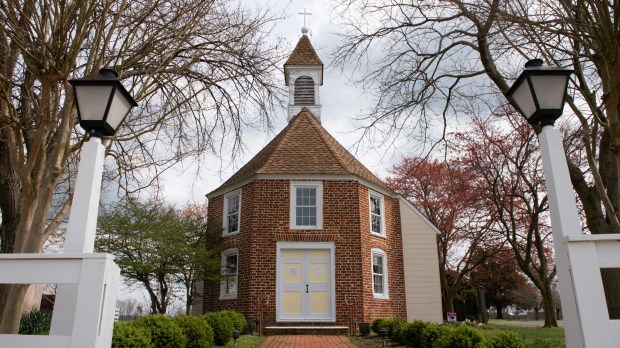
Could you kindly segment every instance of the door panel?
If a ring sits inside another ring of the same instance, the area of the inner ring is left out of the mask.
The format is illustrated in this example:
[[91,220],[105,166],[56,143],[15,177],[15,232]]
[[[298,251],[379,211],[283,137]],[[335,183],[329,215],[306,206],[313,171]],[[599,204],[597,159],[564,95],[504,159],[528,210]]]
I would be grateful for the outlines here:
[[315,291],[310,293],[309,304],[309,313],[308,313],[311,317],[318,316],[323,316],[330,315],[329,310],[330,305],[329,299],[330,301],[329,292],[327,291]]
[[282,249],[278,269],[280,282],[278,298],[280,311],[278,316],[279,320],[303,321],[308,320],[333,320],[332,296],[331,249],[312,249],[306,250]]
[[289,291],[288,292],[284,292],[283,297],[283,306],[282,310],[284,315],[292,317],[299,317],[302,313],[302,303],[301,294],[298,290],[293,292]]

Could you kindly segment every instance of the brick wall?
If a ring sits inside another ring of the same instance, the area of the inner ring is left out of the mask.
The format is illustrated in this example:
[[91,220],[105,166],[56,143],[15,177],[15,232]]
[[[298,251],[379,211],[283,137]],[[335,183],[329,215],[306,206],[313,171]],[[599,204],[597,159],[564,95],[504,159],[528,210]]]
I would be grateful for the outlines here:
[[[345,295],[354,295],[363,298],[363,316],[365,321],[381,316],[406,317],[399,207],[397,200],[386,196],[384,200],[386,220],[386,238],[371,236],[367,188],[355,181],[323,180],[323,230],[291,230],[289,224],[290,180],[256,180],[242,187],[241,221],[239,234],[217,239],[215,247],[221,251],[235,246],[239,248],[238,271],[238,294],[235,300],[219,300],[219,283],[205,283],[204,311],[214,311],[224,309],[233,309],[242,313],[250,320],[255,320],[254,299],[259,295],[268,294],[271,300],[264,315],[267,325],[276,323],[276,254],[278,241],[299,242],[334,242],[335,248],[336,323],[344,325],[348,324],[348,314],[345,302]],[[382,248],[388,255],[389,300],[373,299],[370,258],[370,250],[374,247]],[[221,227],[223,216],[223,195],[209,200],[209,220]]]

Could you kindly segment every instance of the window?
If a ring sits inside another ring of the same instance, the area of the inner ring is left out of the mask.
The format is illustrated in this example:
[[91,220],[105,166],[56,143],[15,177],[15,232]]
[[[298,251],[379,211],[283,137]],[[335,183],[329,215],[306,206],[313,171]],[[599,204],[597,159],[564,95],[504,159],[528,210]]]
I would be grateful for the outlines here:
[[315,99],[314,82],[312,78],[307,76],[301,76],[295,80],[294,87],[294,105],[315,105]]
[[238,272],[238,251],[237,247],[232,249],[228,249],[222,252],[222,277],[221,286],[220,299],[235,299],[237,296]]
[[241,196],[241,191],[237,191],[232,193],[231,193],[224,196],[224,227],[223,235],[228,235],[238,233],[240,228],[240,218]]
[[370,217],[371,233],[376,234],[381,236],[385,236],[384,205],[384,201],[383,196],[372,192],[370,192],[369,195]]
[[372,281],[373,293],[373,298],[388,299],[387,264],[387,256],[385,252],[381,249],[373,248],[371,251]]
[[291,201],[290,222],[291,228],[298,229],[318,229],[322,228],[322,184],[319,182],[293,182],[291,185]]

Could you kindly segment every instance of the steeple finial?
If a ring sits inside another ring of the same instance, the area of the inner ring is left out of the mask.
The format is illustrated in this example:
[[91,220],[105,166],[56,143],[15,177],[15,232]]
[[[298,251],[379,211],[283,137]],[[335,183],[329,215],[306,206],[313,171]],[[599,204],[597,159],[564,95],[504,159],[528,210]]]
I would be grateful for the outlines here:
[[303,15],[304,17],[304,25],[301,30],[302,34],[306,35],[309,31],[309,30],[306,25],[306,16],[308,15],[312,15],[312,13],[308,13],[306,10],[306,8],[304,8],[304,12],[298,13],[299,15]]

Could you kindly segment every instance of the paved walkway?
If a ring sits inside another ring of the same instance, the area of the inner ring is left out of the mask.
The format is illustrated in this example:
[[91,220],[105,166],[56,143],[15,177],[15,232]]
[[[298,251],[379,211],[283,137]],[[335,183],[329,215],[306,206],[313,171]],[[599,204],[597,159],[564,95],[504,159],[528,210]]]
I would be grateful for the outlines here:
[[289,336],[283,335],[279,335],[275,336],[268,336],[266,340],[260,345],[260,348],[355,348],[355,347],[346,336],[328,335],[293,335]]

